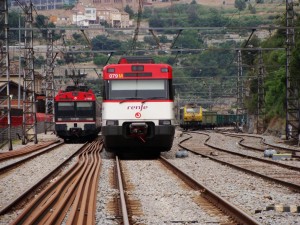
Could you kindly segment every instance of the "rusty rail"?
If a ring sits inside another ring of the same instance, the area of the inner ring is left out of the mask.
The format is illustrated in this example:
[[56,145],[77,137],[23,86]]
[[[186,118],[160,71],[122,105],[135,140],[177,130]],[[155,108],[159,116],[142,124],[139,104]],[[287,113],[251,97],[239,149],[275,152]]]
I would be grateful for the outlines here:
[[77,161],[73,166],[54,183],[50,185],[35,199],[23,211],[11,224],[13,225],[20,224],[61,224],[65,219],[67,224],[85,224],[90,225],[95,224],[95,212],[97,188],[100,170],[101,159],[100,154],[103,148],[103,140],[97,139],[85,147],[78,156]]
[[168,168],[172,171],[186,183],[195,190],[199,191],[203,197],[213,204],[227,215],[228,215],[232,218],[239,224],[252,225],[256,225],[260,223],[257,221],[249,215],[244,212],[211,190],[198,182],[189,176],[169,161],[163,157],[160,157],[160,161]]

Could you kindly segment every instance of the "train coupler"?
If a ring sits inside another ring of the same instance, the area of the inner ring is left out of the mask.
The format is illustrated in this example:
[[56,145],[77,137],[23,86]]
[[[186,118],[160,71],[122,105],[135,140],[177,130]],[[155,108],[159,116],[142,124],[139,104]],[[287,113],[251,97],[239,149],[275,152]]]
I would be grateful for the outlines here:
[[146,141],[145,142],[145,137],[147,134],[148,125],[145,123],[131,123],[129,126],[129,130],[131,138],[132,137],[137,138],[143,142],[145,143]]

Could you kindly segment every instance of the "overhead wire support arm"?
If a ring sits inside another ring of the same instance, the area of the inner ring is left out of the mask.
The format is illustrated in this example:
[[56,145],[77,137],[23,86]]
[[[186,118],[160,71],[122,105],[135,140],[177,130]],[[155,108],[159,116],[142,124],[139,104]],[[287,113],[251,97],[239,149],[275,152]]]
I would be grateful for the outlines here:
[[140,26],[140,24],[142,13],[142,0],[138,0],[139,4],[138,11],[137,21],[137,25],[135,31],[134,30],[134,35],[131,48],[131,53],[133,53],[133,52],[136,48],[136,43],[138,38]]
[[173,63],[175,63],[178,56],[181,51],[178,50],[174,59],[173,58]]
[[100,78],[101,80],[101,74],[97,72],[99,71],[96,70],[96,68],[93,68],[99,79]]
[[107,65],[110,59],[113,55],[114,52],[111,52],[109,55],[108,59],[107,60],[104,65]]
[[175,38],[174,39],[173,43],[171,44],[170,48],[171,50],[174,46],[177,40],[181,33],[182,33],[183,29],[180,29],[177,34]]
[[150,34],[151,33],[155,40],[157,45],[157,48],[160,49],[161,48],[159,39],[155,34],[153,30],[154,29],[149,29]]
[[91,49],[92,49],[92,45],[91,42],[84,31],[84,30],[81,29],[80,31],[81,31],[85,38]]
[[247,47],[249,42],[251,39],[253,35],[256,30],[257,29],[252,29],[252,31],[249,37],[244,46],[246,48]]

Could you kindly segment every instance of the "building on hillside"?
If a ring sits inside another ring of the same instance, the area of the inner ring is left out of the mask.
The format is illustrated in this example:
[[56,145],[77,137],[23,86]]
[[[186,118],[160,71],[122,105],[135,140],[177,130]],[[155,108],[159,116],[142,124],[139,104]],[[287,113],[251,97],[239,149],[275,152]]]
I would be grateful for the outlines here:
[[73,8],[72,13],[73,11],[72,19],[73,17],[73,21],[72,23],[78,26],[88,27],[91,25],[97,24],[101,24],[103,22],[107,22],[111,27],[120,28],[125,28],[130,26],[129,14],[125,12],[121,12],[121,11],[115,8],[109,7],[86,7],[81,3],[79,3]]
[[51,22],[54,24],[58,26],[66,26],[71,24],[71,18],[68,16],[54,15],[50,15],[52,16],[49,16],[50,23]]
[[109,7],[105,7],[101,8],[98,8],[97,11],[97,15],[99,19],[100,22],[106,21],[111,27],[118,28],[126,28],[130,26],[131,24],[131,22],[129,18],[129,14],[125,12],[121,12],[121,11],[115,8]]
[[89,22],[89,24],[95,24],[97,20],[96,9],[97,8],[87,7],[85,9],[85,20],[86,18]]
[[121,15],[121,28],[126,28],[132,26],[132,22],[134,21],[130,20],[129,15],[129,14],[125,12],[122,12]]
[[78,26],[84,27],[88,27],[91,24],[99,24],[99,23],[98,19],[97,21],[96,8],[92,7],[85,7],[82,3],[78,3],[72,10],[73,13],[72,18],[72,23]]

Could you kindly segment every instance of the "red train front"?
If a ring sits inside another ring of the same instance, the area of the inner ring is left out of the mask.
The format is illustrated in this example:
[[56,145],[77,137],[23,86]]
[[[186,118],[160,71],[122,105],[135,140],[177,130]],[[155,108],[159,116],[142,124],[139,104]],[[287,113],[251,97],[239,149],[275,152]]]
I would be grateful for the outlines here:
[[146,153],[157,153],[170,150],[172,146],[175,132],[174,115],[174,93],[172,83],[172,66],[165,64],[155,63],[153,59],[145,57],[133,56],[129,57],[122,57],[117,64],[111,64],[104,67],[103,72],[103,86],[102,123],[102,134],[106,151],[114,152],[126,155],[128,151],[134,151]]
[[57,136],[61,137],[66,141],[81,140],[85,140],[90,139],[97,137],[101,129],[101,106],[92,90],[89,89],[85,86],[68,86],[65,91],[60,90],[55,99],[55,129]]

